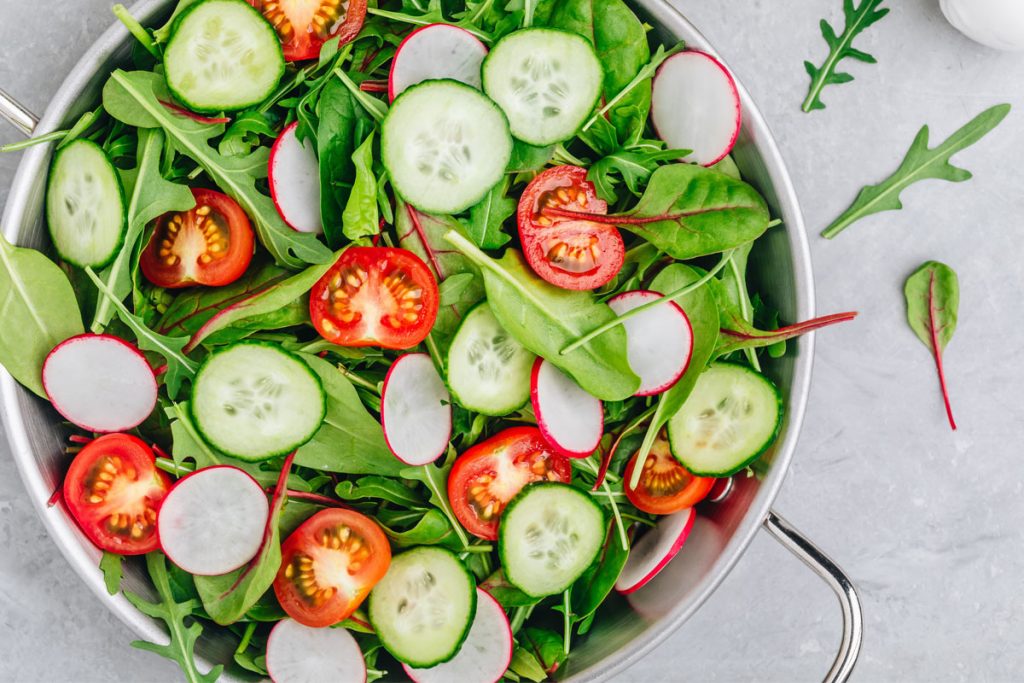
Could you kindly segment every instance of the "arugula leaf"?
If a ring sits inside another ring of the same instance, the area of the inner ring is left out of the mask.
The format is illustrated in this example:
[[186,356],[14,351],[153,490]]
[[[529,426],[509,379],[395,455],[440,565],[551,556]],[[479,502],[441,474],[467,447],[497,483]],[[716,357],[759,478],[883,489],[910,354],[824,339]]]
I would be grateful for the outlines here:
[[[127,208],[127,228],[121,249],[112,263],[100,272],[99,276],[117,299],[122,300],[130,294],[132,289],[131,272],[135,254],[146,225],[167,212],[186,211],[194,207],[196,201],[188,187],[165,180],[160,172],[160,162],[165,140],[163,132],[157,129],[139,130],[137,153],[137,168],[132,175],[133,184]],[[91,326],[91,332],[100,334],[114,315],[109,299],[101,298],[98,302]]]
[[381,426],[364,408],[355,389],[349,380],[330,363],[317,357],[303,354],[303,358],[320,378],[328,397],[327,412],[323,425],[310,441],[297,450],[296,464],[314,469],[345,474],[375,474],[395,477],[407,466],[392,455],[386,444]]
[[503,181],[494,186],[485,196],[482,200],[471,208],[469,218],[465,223],[466,233],[480,249],[497,249],[505,245],[511,238],[502,230],[504,222],[516,212],[517,204],[516,200],[507,196],[510,184],[510,178],[506,175]]
[[188,339],[165,336],[152,330],[137,316],[131,313],[124,305],[99,278],[90,267],[86,267],[85,272],[103,296],[110,301],[121,321],[135,334],[139,349],[155,352],[163,357],[167,365],[166,371],[162,376],[170,398],[175,398],[183,380],[194,378],[198,365],[186,356],[184,349]]
[[952,156],[979,141],[1005,118],[1012,107],[1008,103],[988,108],[957,131],[935,148],[929,148],[929,126],[923,126],[917,135],[899,168],[888,178],[878,185],[866,186],[861,190],[853,204],[823,232],[822,236],[831,239],[858,220],[878,212],[901,209],[903,205],[900,199],[901,192],[912,184],[925,179],[936,179],[962,183],[973,176],[969,171],[955,166],[950,162]]
[[99,567],[103,574],[104,584],[109,595],[113,596],[119,594],[123,575],[123,563],[124,557],[108,551],[104,551],[99,564]]
[[610,204],[616,202],[618,198],[615,188],[620,182],[624,182],[629,191],[636,196],[640,196],[642,187],[649,181],[651,175],[663,162],[680,160],[690,154],[689,150],[667,150],[661,141],[640,140],[635,146],[623,147],[603,157],[591,165],[586,178],[594,183],[599,196]]
[[465,16],[456,22],[449,21],[443,16],[441,0],[430,0],[425,12],[417,3],[417,7],[422,13],[415,14],[408,12],[399,12],[381,9],[374,7],[367,7],[367,15],[374,15],[392,21],[420,26],[424,26],[437,23],[452,24],[467,31],[486,44],[492,43],[494,38],[487,32],[482,30],[474,24],[474,18],[470,16]]
[[246,111],[237,115],[225,132],[218,145],[218,151],[225,156],[244,156],[250,154],[254,148],[261,144],[261,136],[272,138],[276,137],[269,115],[258,111]]
[[633,395],[639,385],[639,378],[631,371],[626,358],[626,339],[624,329],[619,325],[564,355],[562,349],[591,330],[617,317],[607,305],[598,302],[591,292],[567,290],[555,287],[536,276],[515,249],[508,249],[501,260],[495,261],[482,252],[465,237],[451,230],[445,238],[482,270],[489,305],[502,327],[528,350],[546,359],[568,374],[587,392],[603,400],[620,400]]
[[846,24],[842,34],[837,36],[832,26],[824,19],[820,21],[821,32],[831,52],[821,67],[816,67],[811,61],[804,61],[805,68],[811,80],[808,94],[802,105],[803,112],[826,108],[820,97],[825,86],[848,83],[854,79],[851,74],[836,71],[837,66],[841,60],[847,57],[873,65],[877,60],[871,55],[853,47],[852,42],[861,32],[881,19],[889,12],[889,8],[878,9],[884,0],[861,0],[860,5],[855,7],[854,0],[843,0],[843,10]]
[[278,263],[284,267],[296,269],[307,263],[322,263],[330,260],[331,253],[313,234],[294,231],[283,222],[270,198],[256,189],[254,171],[260,168],[265,175],[266,148],[260,148],[254,153],[262,156],[224,156],[210,146],[210,140],[221,131],[219,126],[199,123],[187,117],[174,115],[160,103],[158,93],[166,89],[162,79],[155,73],[115,70],[102,91],[104,107],[116,119],[141,128],[162,128],[177,151],[196,161],[220,189],[237,201],[252,221],[261,241]]
[[0,363],[21,384],[41,397],[48,397],[41,383],[42,366],[48,353],[58,344],[71,337],[84,332],[82,317],[73,288],[66,274],[54,263],[36,250],[12,246],[0,233],[0,315],[4,323],[0,326]]
[[370,499],[382,500],[406,508],[420,508],[425,506],[425,501],[411,488],[404,485],[401,481],[381,476],[366,476],[355,480],[346,480],[338,483],[335,489],[338,498],[345,501],[358,501]]
[[195,660],[194,647],[204,628],[194,618],[189,625],[185,623],[200,605],[199,600],[191,599],[179,602],[172,593],[165,557],[161,552],[151,552],[146,557],[147,568],[160,602],[151,602],[131,592],[125,592],[125,597],[145,615],[163,620],[169,630],[169,644],[161,645],[144,641],[135,641],[131,643],[133,647],[155,653],[178,663],[187,683],[214,683],[223,671],[223,665],[217,665],[204,674],[199,671]]
[[947,417],[953,431],[957,429],[950,402],[943,364],[943,352],[953,336],[958,321],[959,291],[958,277],[953,269],[941,262],[929,261],[918,268],[908,279],[905,284],[908,323],[917,336],[932,352],[935,362]]
[[373,171],[373,145],[375,134],[372,130],[363,142],[351,156],[355,169],[355,179],[342,215],[343,230],[345,237],[353,241],[380,233],[377,195],[378,191],[377,178]]
[[464,545],[453,531],[452,525],[444,514],[439,509],[428,509],[419,519],[414,526],[404,531],[398,531],[381,523],[382,529],[396,547],[405,548],[420,545],[442,545],[457,551],[463,549]]
[[447,480],[458,454],[454,448],[449,447],[448,453],[442,465],[429,464],[418,467],[406,467],[399,472],[400,477],[407,480],[415,480],[425,484],[430,493],[429,502],[440,510],[448,520],[461,543],[462,548],[469,547],[469,541],[460,523],[455,515],[447,494]]
[[282,562],[279,521],[286,498],[288,476],[295,456],[294,452],[285,459],[275,487],[261,545],[254,558],[244,566],[227,574],[216,576],[194,576],[195,586],[206,611],[215,622],[222,625],[232,624],[241,619],[271,587]]

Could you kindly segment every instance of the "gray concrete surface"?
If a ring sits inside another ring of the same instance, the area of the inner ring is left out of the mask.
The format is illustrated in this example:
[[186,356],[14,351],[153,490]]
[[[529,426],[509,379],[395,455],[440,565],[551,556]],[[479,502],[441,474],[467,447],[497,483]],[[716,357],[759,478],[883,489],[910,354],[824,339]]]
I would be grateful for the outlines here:
[[[811,229],[820,311],[861,310],[858,322],[820,334],[812,401],[799,451],[776,507],[847,568],[861,590],[867,629],[856,681],[1019,681],[1024,669],[1024,543],[1024,475],[1019,452],[1024,425],[1024,403],[1016,392],[1024,378],[1018,355],[1024,347],[1021,235],[1024,211],[1020,158],[1024,145],[1024,56],[993,52],[967,41],[945,23],[935,0],[904,0],[858,43],[880,60],[878,65],[849,64],[857,81],[825,91],[826,110],[807,115],[798,111],[808,83],[801,61],[825,56],[817,20],[839,19],[841,0],[675,0],[720,50],[759,102],[788,160]],[[84,588],[47,537],[29,504],[10,459],[0,456],[0,681],[177,681],[174,666],[127,646],[133,635]],[[696,618],[620,680],[812,681],[828,669],[838,637],[839,613],[829,590],[768,537],[761,537]],[[0,84],[40,112],[68,69],[111,20],[108,0],[0,0]],[[957,160],[976,175],[968,184],[923,183],[904,194],[905,210],[870,218],[830,243],[816,236],[865,183],[878,181],[897,165],[921,123],[928,123],[939,141],[984,108],[1006,100],[1017,107],[1000,128]],[[959,332],[947,352],[949,383],[961,429],[953,434],[946,425],[929,355],[905,325],[901,284],[923,260],[945,260],[961,274],[962,298]],[[0,204],[19,156],[0,156]],[[17,139],[15,131],[0,124],[0,143]]]

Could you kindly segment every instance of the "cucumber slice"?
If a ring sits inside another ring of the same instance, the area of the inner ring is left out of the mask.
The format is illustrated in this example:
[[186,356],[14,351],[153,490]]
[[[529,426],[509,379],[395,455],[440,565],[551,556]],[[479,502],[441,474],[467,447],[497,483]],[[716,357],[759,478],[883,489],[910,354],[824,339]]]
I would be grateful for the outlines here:
[[46,208],[49,231],[55,247],[62,260],[78,267],[102,268],[115,258],[123,242],[126,225],[125,198],[123,188],[118,174],[106,153],[92,141],[78,139],[58,150],[52,164],[48,181]]
[[726,363],[718,363],[711,366],[700,376],[692,392],[682,407],[668,422],[668,436],[672,453],[687,470],[698,476],[723,477],[736,473],[758,458],[774,441],[781,425],[782,403],[778,390],[768,379],[748,367]]
[[251,6],[243,0],[204,0],[189,7],[176,19],[164,55],[165,74],[168,86],[175,97],[195,112],[212,113],[241,110],[261,102],[273,92],[284,73],[285,63],[281,46],[273,27]]
[[308,441],[318,430],[326,414],[326,398],[320,379],[301,358],[272,344],[248,341],[236,344],[211,354],[200,368],[194,381],[190,406],[197,429],[210,444],[224,453],[248,461],[259,461],[290,452]]
[[501,39],[493,48],[484,62],[482,76],[484,90],[504,111],[509,121],[512,133],[516,138],[532,145],[545,146],[566,140],[574,136],[582,123],[592,111],[599,98],[603,79],[603,69],[591,44],[578,34],[547,28],[532,28],[514,32]]
[[457,654],[470,629],[476,610],[476,585],[473,577],[454,553],[438,546],[422,546],[395,556],[385,576],[370,592],[368,616],[383,645],[397,660],[418,668],[426,668],[451,659]]
[[396,99],[382,125],[381,141],[382,159],[396,191],[410,204],[426,212],[449,214],[458,213],[477,203],[502,177],[511,156],[512,140],[505,116],[492,101],[471,87],[453,80],[430,80],[409,88]]
[[487,416],[504,416],[524,406],[530,398],[531,369],[536,356],[521,345],[500,325],[487,303],[483,302],[466,314],[453,339],[448,353],[447,370],[449,390],[458,403],[466,408]]
[[510,503],[503,514],[499,530],[499,552],[506,577],[511,583],[530,596],[538,598],[563,592],[584,573],[600,552],[607,530],[603,511],[588,494],[567,484],[555,483],[538,483],[526,486]]

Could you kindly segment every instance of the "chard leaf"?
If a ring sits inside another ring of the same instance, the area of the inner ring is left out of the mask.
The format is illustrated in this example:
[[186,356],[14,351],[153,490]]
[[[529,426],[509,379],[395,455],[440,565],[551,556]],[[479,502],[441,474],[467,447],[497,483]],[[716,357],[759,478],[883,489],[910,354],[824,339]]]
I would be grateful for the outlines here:
[[930,260],[917,269],[906,281],[905,288],[908,322],[912,330],[931,352],[935,362],[947,417],[952,430],[957,430],[950,402],[943,364],[943,352],[953,336],[957,325],[959,302],[959,285],[957,275],[948,265]]
[[1010,104],[1001,104],[990,108],[978,115],[935,148],[929,148],[929,129],[926,125],[919,131],[899,168],[888,178],[879,184],[863,187],[852,205],[823,232],[822,236],[831,239],[860,219],[879,212],[902,209],[903,205],[900,199],[901,192],[912,184],[925,179],[937,179],[952,182],[964,182],[972,177],[971,172],[953,165],[950,160],[953,155],[978,142],[1004,119],[1011,109]]

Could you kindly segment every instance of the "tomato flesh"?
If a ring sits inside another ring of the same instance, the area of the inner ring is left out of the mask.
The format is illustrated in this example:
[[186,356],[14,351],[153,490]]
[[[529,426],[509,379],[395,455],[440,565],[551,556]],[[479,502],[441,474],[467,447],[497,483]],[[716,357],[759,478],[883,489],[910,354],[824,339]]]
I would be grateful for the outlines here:
[[638,453],[632,457],[627,467],[624,477],[626,494],[631,503],[640,510],[651,514],[662,515],[671,514],[695,505],[706,497],[715,484],[716,478],[694,476],[679,463],[671,454],[668,442],[659,437],[655,442],[645,462],[639,483],[635,489],[628,486],[636,466]]
[[532,427],[509,428],[474,446],[458,457],[449,476],[447,486],[449,499],[456,517],[469,532],[478,537],[496,541],[500,516],[511,499],[526,485],[538,481],[552,481],[566,483],[571,482],[571,466],[568,459],[550,448],[539,429]]
[[232,283],[244,274],[253,257],[254,237],[249,218],[235,201],[222,193],[204,189],[192,189],[197,205],[189,211],[168,213],[157,219],[152,236],[140,258],[140,267],[146,278],[155,285],[167,288],[180,288],[194,285],[223,286]]
[[326,627],[348,618],[366,598],[372,588],[386,573],[391,561],[391,552],[387,538],[375,522],[358,512],[344,509],[326,509],[315,514],[296,529],[282,545],[282,563],[274,583],[274,591],[283,609],[295,620],[309,627]]
[[171,485],[169,477],[155,467],[155,457],[150,447],[135,436],[115,433],[102,436],[90,442],[75,457],[65,477],[63,491],[65,504],[81,530],[99,549],[123,555],[144,554],[158,549],[156,523],[159,508]]
[[361,29],[366,16],[366,0],[348,0],[347,4],[339,0],[248,0],[273,26],[282,44],[284,58],[288,61],[298,61],[317,58],[324,43],[335,36],[340,36],[339,47],[354,39]]
[[624,261],[625,251],[621,234],[614,226],[573,218],[556,217],[544,213],[545,209],[555,208],[603,215],[607,213],[607,204],[597,196],[593,184],[586,179],[587,170],[573,166],[558,166],[540,173],[526,188],[518,205],[517,220],[524,254],[532,269],[544,280],[562,288],[576,290],[590,290],[604,285],[618,273]]
[[436,280],[426,264],[409,250],[383,247],[353,247],[346,250],[336,263],[312,289],[310,299],[310,316],[315,327],[326,340],[344,346],[376,346],[392,349],[406,349],[421,343],[432,328],[437,316],[439,297]]

